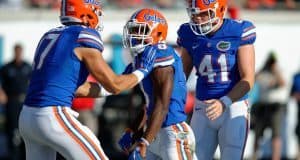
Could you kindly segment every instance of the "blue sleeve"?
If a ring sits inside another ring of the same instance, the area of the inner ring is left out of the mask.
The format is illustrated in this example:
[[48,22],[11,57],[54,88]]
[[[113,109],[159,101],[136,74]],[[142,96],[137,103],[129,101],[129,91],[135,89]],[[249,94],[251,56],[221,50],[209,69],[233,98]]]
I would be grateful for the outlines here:
[[94,48],[97,49],[101,52],[103,52],[104,48],[103,46],[103,42],[98,32],[94,30],[88,28],[84,28],[79,34],[77,40],[78,47],[79,46],[90,48]]
[[242,45],[253,44],[255,42],[256,38],[256,28],[251,22],[247,21],[243,21],[241,22],[242,28],[241,39],[240,43],[241,47]]
[[129,73],[133,72],[133,64],[131,63],[129,64],[128,64],[122,74],[131,74]]
[[177,45],[184,48],[187,48],[188,45],[184,42],[186,42],[185,37],[186,34],[185,31],[186,33],[185,24],[182,24],[179,28],[177,32],[177,37],[178,35],[177,40]]
[[155,47],[156,51],[156,58],[154,64],[154,68],[157,67],[168,66],[173,64],[175,60],[174,57],[174,52],[175,52],[173,48],[169,46],[168,46],[165,44],[159,44]]

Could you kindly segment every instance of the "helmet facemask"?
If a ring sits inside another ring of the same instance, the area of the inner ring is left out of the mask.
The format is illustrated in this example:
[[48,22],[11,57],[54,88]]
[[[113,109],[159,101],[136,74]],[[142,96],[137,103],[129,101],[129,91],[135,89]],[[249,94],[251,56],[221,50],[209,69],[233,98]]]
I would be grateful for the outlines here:
[[[205,35],[215,30],[218,26],[221,21],[219,17],[216,16],[216,9],[209,8],[205,10],[200,10],[200,8],[187,8],[187,11],[191,19],[189,23],[190,27],[194,34],[199,35]],[[208,20],[203,22],[196,22],[193,20],[195,16],[201,16],[201,14],[202,14],[208,17]]]
[[129,48],[134,56],[144,51],[145,47],[152,44],[153,43],[153,39],[151,36],[151,30],[148,24],[144,22],[138,22],[130,21],[124,26],[123,35],[123,43],[125,48]]

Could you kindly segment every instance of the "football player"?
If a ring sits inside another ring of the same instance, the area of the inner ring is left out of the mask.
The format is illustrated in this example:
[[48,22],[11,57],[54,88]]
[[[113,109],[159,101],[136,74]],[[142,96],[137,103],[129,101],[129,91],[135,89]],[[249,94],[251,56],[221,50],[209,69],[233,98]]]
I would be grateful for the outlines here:
[[297,72],[297,73],[293,75],[292,85],[291,90],[291,94],[292,98],[294,98],[296,102],[296,105],[298,108],[296,123],[295,132],[298,141],[297,142],[298,147],[297,158],[295,159],[300,159],[300,108],[299,110],[300,106],[300,72]]
[[221,159],[232,160],[243,159],[243,155],[249,128],[248,97],[248,91],[252,88],[254,81],[254,69],[255,53],[253,44],[256,38],[255,26],[251,22],[242,20],[235,20],[224,18],[227,7],[227,0],[187,0],[187,11],[190,18],[190,21],[181,25],[178,31],[178,45],[182,47],[180,51],[186,76],[188,77],[193,67],[196,69],[197,78],[196,91],[196,101],[191,121],[191,126],[195,134],[196,142],[196,154],[198,159],[209,160],[213,159],[214,154],[218,145],[219,145],[221,153]]
[[[36,49],[33,65],[33,71],[23,108],[20,115],[19,122],[20,132],[25,142],[26,148],[26,159],[31,160],[55,160],[57,151],[67,159],[78,160],[104,160],[109,159],[104,153],[97,138],[87,127],[83,125],[76,119],[77,113],[70,109],[71,103],[75,95],[80,96],[99,97],[111,93],[116,94],[122,91],[133,87],[145,77],[151,70],[154,62],[155,54],[141,54],[139,65],[131,74],[118,76],[112,70],[102,57],[103,45],[99,31],[101,28],[101,22],[99,17],[102,13],[101,5],[99,0],[62,0],[60,20],[63,26],[51,29],[43,35]],[[106,89],[101,89],[97,83],[84,83],[89,73]]]
[[[186,83],[186,79],[183,71],[181,59],[172,47],[166,44],[166,40],[168,27],[167,21],[163,15],[157,10],[145,8],[139,10],[134,13],[124,27],[124,32],[123,36],[125,47],[129,48],[134,58],[133,62],[127,66],[125,73],[139,67],[141,54],[148,52],[155,52],[156,56],[153,69],[150,74],[141,81],[140,86],[146,99],[146,109],[140,115],[146,114],[146,122],[141,118],[135,122],[136,124],[125,132],[119,141],[120,146],[124,151],[133,150],[128,159],[138,159],[145,158],[151,160],[151,159],[176,160],[187,159],[191,160],[193,158],[194,142],[194,135],[189,125],[185,122],[186,118],[184,107],[187,94]],[[140,138],[134,138],[133,134],[137,132],[142,126],[146,126]],[[147,124],[143,125],[144,121]]]

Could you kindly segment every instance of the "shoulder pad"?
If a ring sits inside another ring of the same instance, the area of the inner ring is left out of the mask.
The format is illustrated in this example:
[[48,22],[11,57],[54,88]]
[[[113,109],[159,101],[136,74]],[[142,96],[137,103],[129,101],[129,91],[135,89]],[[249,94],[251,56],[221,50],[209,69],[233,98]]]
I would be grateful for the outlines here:
[[178,46],[185,47],[183,48],[188,48],[190,44],[190,41],[194,38],[191,38],[195,36],[190,27],[188,23],[183,23],[185,24],[182,24],[179,28],[177,32],[177,42]]
[[242,28],[241,37],[241,45],[249,44],[253,44],[255,42],[256,38],[256,27],[249,21],[243,21],[241,20],[237,22],[241,23],[241,30]]
[[[164,49],[160,48],[157,48],[156,57],[154,64],[154,67],[163,66],[165,66],[172,65],[174,62],[175,61],[174,56],[175,51],[174,50],[172,47],[168,46],[165,43],[165,47]],[[156,47],[160,47],[158,46],[160,45],[156,46]]]
[[100,35],[96,30],[88,28],[82,28],[82,29],[78,35],[77,42],[79,46],[85,47],[98,49],[101,53],[102,52],[104,48],[103,46],[103,42],[100,36]]

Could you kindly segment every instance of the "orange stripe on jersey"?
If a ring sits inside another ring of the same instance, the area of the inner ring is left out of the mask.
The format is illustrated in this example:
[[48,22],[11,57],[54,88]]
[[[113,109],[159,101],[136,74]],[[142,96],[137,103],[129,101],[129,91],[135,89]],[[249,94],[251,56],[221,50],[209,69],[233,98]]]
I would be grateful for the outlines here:
[[242,38],[242,40],[247,40],[251,38],[256,36],[256,33],[253,33],[247,36]]
[[246,32],[254,28],[255,28],[255,26],[251,26],[246,28],[242,31],[245,32]]
[[[180,142],[181,143],[179,139],[176,138],[176,146],[178,158],[180,160],[184,159],[182,157],[181,149],[180,144],[181,146]],[[175,131],[176,135],[177,135],[179,131],[177,127],[174,125],[172,125],[172,129]]]
[[173,58],[172,54],[171,56],[160,58],[156,59],[155,62],[159,62],[169,60]]
[[88,156],[91,159],[95,159],[92,154],[92,153],[89,152],[89,151],[83,143],[84,142],[79,141],[81,140],[79,139],[74,135],[72,131],[70,131],[61,117],[60,118],[59,112],[57,107],[53,107],[53,111],[56,119],[61,126],[67,133],[82,149]]
[[98,35],[91,32],[85,31],[81,31],[80,34],[86,34],[91,35],[97,37],[98,37]]
[[99,146],[97,146],[89,136],[77,125],[71,117],[69,113],[67,112],[65,108],[63,108],[63,112],[67,118],[68,120],[75,129],[89,142],[87,143],[90,143],[100,157],[100,158],[104,160],[106,156],[104,156],[104,153],[100,150]]
[[93,43],[101,47],[102,45],[98,42],[94,40],[90,39],[78,39],[77,42],[88,42]]

